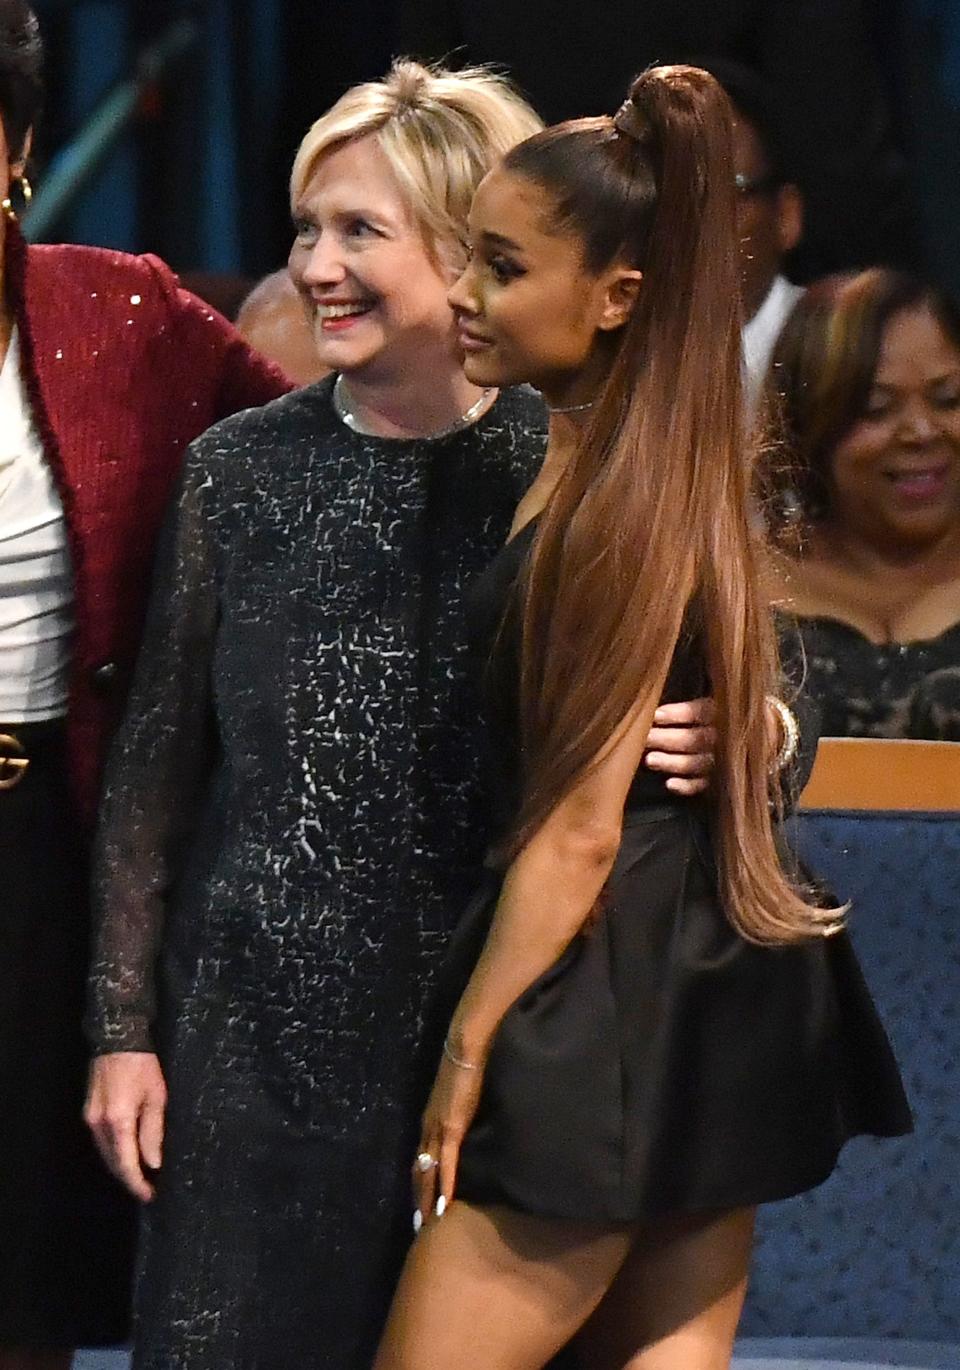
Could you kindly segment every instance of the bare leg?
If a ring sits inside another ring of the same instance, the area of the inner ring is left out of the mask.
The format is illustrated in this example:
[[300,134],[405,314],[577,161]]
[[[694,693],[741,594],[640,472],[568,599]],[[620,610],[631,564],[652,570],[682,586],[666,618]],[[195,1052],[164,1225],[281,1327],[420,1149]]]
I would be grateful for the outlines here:
[[609,1288],[630,1249],[634,1232],[536,1218],[501,1208],[481,1209],[456,1201],[441,1220],[433,1219],[414,1245],[400,1282],[373,1370],[539,1370],[584,1323]]
[[74,1351],[55,1348],[44,1349],[10,1348],[0,1348],[0,1370],[70,1370]]
[[635,1245],[609,1291],[576,1342],[584,1370],[727,1370],[746,1289],[756,1210],[750,1209],[672,1219],[648,1228]]

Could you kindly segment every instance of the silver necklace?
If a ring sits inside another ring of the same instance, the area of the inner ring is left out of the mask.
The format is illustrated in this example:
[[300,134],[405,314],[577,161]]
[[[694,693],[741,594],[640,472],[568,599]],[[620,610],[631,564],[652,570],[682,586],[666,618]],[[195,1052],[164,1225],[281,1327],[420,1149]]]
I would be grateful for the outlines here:
[[[343,373],[337,377],[332,393],[333,406],[338,416],[345,425],[358,434],[370,436],[380,436],[362,425],[346,400],[343,388]],[[490,397],[494,393],[493,388],[485,388],[475,402],[449,427],[423,436],[432,439],[444,437],[459,431],[468,426],[479,416]]]
[[548,412],[551,414],[567,414],[581,412],[591,409],[595,406],[596,400],[569,406],[548,406]]

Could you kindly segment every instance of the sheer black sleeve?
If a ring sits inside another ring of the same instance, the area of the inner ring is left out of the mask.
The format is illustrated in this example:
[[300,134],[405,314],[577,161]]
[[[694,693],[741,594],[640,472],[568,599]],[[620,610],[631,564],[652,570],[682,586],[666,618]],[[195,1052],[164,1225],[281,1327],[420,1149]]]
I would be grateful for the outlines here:
[[154,1049],[151,1032],[155,1009],[154,966],[163,928],[165,899],[176,874],[211,769],[216,743],[211,701],[210,668],[219,602],[212,513],[217,481],[203,460],[204,438],[191,448],[159,542],[154,582],[143,640],[126,714],[110,753],[94,853],[93,897],[94,909],[93,950],[86,1030],[95,1053]]

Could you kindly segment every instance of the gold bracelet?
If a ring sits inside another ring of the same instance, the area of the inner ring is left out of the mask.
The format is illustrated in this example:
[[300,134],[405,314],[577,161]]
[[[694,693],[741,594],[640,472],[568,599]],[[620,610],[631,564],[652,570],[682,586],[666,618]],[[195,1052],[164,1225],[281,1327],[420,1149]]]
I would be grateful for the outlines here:
[[774,771],[779,773],[794,760],[798,750],[800,737],[799,728],[796,718],[791,709],[780,699],[769,694],[766,699],[769,706],[773,708],[778,717],[783,735],[781,743],[773,764]]
[[466,1070],[475,1071],[481,1068],[479,1064],[470,1062],[456,1055],[450,1045],[449,1038],[449,1034],[445,1039],[443,1045],[443,1054],[452,1064],[458,1068]]

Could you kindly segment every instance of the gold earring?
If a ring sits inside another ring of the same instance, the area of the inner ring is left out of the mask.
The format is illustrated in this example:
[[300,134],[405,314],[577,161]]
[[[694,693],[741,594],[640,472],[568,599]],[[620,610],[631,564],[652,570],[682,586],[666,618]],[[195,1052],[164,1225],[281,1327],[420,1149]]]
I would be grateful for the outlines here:
[[[19,183],[24,209],[29,205],[33,194],[31,185],[26,175],[22,174],[11,183],[11,190],[13,184]],[[0,203],[0,209],[8,219],[16,221],[18,216],[9,193]]]

